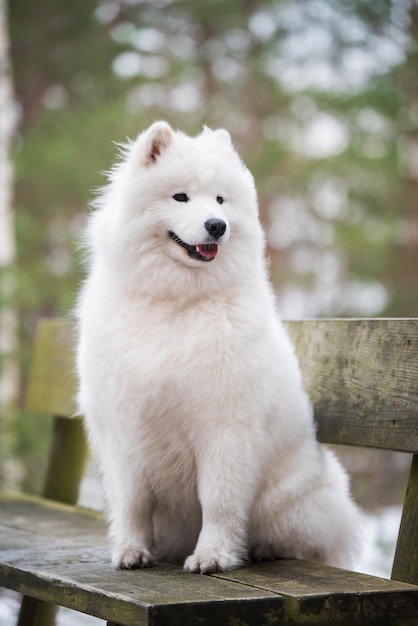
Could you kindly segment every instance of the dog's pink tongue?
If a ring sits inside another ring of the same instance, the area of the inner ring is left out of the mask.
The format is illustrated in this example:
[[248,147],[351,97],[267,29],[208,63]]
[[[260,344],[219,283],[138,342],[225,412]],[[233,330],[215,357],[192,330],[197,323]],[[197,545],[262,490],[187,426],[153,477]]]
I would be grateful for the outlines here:
[[210,244],[206,244],[198,245],[196,247],[199,254],[205,258],[211,259],[216,257],[218,250],[218,245],[214,243]]

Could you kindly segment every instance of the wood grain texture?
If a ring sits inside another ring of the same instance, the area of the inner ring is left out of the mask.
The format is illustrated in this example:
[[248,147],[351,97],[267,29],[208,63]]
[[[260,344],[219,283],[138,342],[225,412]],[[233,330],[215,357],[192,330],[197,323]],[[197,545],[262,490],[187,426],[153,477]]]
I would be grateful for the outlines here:
[[57,613],[59,606],[43,602],[35,598],[29,596],[25,596],[20,611],[18,618],[17,626],[55,626]]
[[114,571],[110,565],[110,555],[106,537],[106,525],[102,516],[91,512],[34,498],[20,498],[10,495],[0,500],[0,584],[31,596],[87,613],[124,626],[193,624],[248,625],[281,623],[284,615],[284,602],[278,593],[258,589],[238,583],[184,573],[180,567],[166,564],[143,570],[129,571]]
[[403,512],[397,545],[392,572],[392,578],[416,584],[418,584],[418,455],[414,455],[413,459],[404,503]]
[[232,580],[278,593],[286,599],[287,618],[291,623],[306,624],[372,624],[418,624],[418,587],[341,569],[303,561],[291,560],[279,560],[279,561],[259,563],[256,567],[244,568],[234,571],[214,575],[223,579]]
[[357,625],[389,623],[393,626],[418,624],[418,587],[300,561],[279,561],[263,563],[231,572],[209,576],[189,575],[175,565],[163,564],[144,570],[116,572],[110,567],[105,522],[100,514],[33,498],[9,495],[0,501],[0,584],[40,599],[88,613],[122,626],[194,626],[265,626],[284,623]]
[[49,461],[42,494],[45,497],[70,504],[76,504],[78,497],[80,484],[83,476],[88,454],[88,448],[81,418],[67,419],[63,417],[55,417],[53,425],[52,439],[49,454]]
[[[300,361],[306,388],[314,404],[319,439],[324,442],[363,445],[418,453],[418,319],[364,319],[359,320],[306,320],[286,323]],[[41,323],[34,351],[32,372],[26,407],[33,412],[65,416],[72,415],[75,410],[74,398],[76,387],[74,372],[74,330],[70,323],[64,320],[51,319]]]
[[286,323],[300,361],[306,389],[312,400],[318,427],[318,437],[322,442],[366,446],[411,452],[418,452],[418,319],[363,319],[359,320],[319,320],[290,322]]
[[[359,320],[305,320],[286,323],[300,361],[306,389],[313,402],[320,440],[325,442],[359,445],[418,453],[418,319],[364,319]],[[75,412],[74,398],[76,387],[74,372],[74,330],[70,323],[64,320],[51,319],[41,323],[34,351],[32,372],[26,407],[33,412],[69,416]]]

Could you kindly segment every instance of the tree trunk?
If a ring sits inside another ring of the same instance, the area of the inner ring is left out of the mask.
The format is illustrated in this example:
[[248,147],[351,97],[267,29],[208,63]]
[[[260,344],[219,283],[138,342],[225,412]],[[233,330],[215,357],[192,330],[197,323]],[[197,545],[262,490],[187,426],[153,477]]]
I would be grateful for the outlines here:
[[15,258],[15,243],[12,207],[13,167],[11,159],[11,147],[16,121],[16,107],[14,101],[10,66],[6,0],[0,0],[0,421],[2,446],[0,457],[6,465],[0,468],[2,474],[8,466],[9,450],[8,420],[16,403],[18,388],[17,341],[17,318],[14,307],[14,297],[15,278],[13,273]]

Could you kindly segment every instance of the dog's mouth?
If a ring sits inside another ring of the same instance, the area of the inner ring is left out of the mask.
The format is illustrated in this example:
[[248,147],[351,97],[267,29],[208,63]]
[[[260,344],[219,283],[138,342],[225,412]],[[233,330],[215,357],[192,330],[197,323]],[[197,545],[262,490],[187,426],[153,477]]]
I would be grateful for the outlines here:
[[216,257],[218,250],[218,245],[215,243],[200,244],[195,246],[186,243],[172,231],[169,231],[169,235],[172,240],[187,251],[189,257],[193,258],[200,261],[207,262],[212,261]]

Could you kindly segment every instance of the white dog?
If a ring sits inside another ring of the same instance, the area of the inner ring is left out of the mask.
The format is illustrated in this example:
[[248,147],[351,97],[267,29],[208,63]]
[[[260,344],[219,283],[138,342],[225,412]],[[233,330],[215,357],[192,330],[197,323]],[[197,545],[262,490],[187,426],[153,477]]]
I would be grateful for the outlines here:
[[91,217],[87,235],[92,264],[79,301],[79,408],[85,419],[91,445],[100,462],[113,539],[113,565],[117,568],[146,567],[155,559],[185,557],[185,571],[206,573],[239,567],[250,555],[257,559],[285,557],[315,560],[347,567],[357,547],[361,514],[351,500],[346,474],[332,453],[317,443],[310,404],[303,389],[299,367],[288,336],[276,316],[275,303],[265,267],[263,236],[258,217],[256,193],[252,176],[236,154],[227,131],[206,129],[194,139],[174,130],[165,122],[156,122],[127,148],[123,161],[115,167]]

